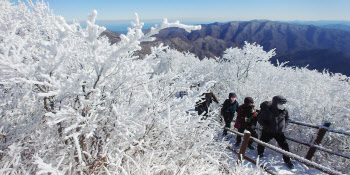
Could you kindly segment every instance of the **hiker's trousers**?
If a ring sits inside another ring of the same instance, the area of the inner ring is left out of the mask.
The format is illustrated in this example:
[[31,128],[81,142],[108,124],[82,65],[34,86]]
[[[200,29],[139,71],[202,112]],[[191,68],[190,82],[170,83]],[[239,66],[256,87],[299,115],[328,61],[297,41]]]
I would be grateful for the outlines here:
[[[260,138],[260,140],[267,143],[272,139],[274,138],[277,142],[280,147],[284,150],[289,152],[289,146],[288,144],[285,136],[284,133],[271,133],[264,130],[263,129]],[[258,155],[264,153],[265,146],[258,145],[257,152],[258,150]],[[290,158],[286,156],[283,155],[283,158],[284,162],[289,162],[290,160]]]

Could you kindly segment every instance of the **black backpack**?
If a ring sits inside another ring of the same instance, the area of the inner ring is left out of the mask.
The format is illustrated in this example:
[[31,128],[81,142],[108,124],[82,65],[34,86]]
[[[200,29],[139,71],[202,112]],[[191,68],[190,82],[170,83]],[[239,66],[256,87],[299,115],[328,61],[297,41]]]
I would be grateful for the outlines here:
[[269,110],[269,109],[272,104],[272,101],[265,101],[261,103],[260,106],[260,111],[258,113],[258,121],[261,126],[263,126],[264,114],[270,111]]

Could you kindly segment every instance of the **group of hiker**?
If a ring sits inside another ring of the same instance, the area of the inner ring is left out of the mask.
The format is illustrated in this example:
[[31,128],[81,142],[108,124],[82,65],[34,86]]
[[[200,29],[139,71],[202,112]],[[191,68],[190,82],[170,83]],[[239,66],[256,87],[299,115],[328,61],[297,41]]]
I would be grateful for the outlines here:
[[[289,146],[286,140],[285,134],[284,134],[286,126],[289,121],[289,117],[288,112],[283,105],[288,101],[282,95],[274,96],[271,101],[266,101],[261,103],[259,111],[255,109],[253,97],[246,97],[244,100],[244,104],[240,105],[239,104],[236,99],[237,95],[233,92],[229,93],[229,98],[225,100],[221,109],[221,113],[224,119],[225,123],[225,128],[231,128],[231,122],[233,121],[235,113],[237,113],[237,118],[236,118],[234,127],[237,128],[240,133],[243,133],[245,129],[251,133],[252,137],[258,138],[258,134],[256,131],[256,126],[258,122],[262,127],[262,131],[259,139],[264,142],[268,142],[274,138],[282,149],[289,151]],[[294,166],[289,157],[283,155],[283,159],[287,166],[292,169]],[[261,158],[264,154],[264,146],[258,145],[257,149],[258,155]],[[235,146],[239,146],[241,143],[241,136],[237,136]],[[248,148],[254,150],[253,142],[249,140]],[[223,134],[225,137],[227,134],[227,130],[224,129]]]

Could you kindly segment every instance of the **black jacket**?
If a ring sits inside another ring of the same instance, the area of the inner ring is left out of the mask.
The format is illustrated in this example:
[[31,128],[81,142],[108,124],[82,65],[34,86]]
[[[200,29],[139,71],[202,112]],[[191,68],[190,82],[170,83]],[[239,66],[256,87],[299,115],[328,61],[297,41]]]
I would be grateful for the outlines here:
[[286,125],[288,124],[289,120],[289,115],[287,110],[286,109],[282,110],[279,110],[277,107],[278,100],[282,99],[284,97],[280,96],[276,96],[276,99],[275,96],[272,102],[272,105],[267,108],[267,109],[259,111],[262,113],[258,115],[259,119],[259,123],[263,126],[263,130],[273,133],[281,133],[285,132]]

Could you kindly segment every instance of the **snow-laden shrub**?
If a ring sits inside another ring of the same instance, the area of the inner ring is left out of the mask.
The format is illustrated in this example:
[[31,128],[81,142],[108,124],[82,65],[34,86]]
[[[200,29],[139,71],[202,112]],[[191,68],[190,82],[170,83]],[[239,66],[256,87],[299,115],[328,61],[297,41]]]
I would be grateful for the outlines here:
[[[111,46],[106,37],[99,37],[104,28],[94,24],[98,12],[93,11],[87,21],[87,27],[83,28],[77,23],[67,24],[63,18],[52,13],[45,3],[39,2],[35,4],[28,2],[29,7],[20,1],[17,6],[5,1],[0,1],[0,106],[0,133],[0,174],[7,174],[139,174],[212,174],[246,172],[260,172],[259,168],[252,170],[244,166],[233,167],[234,158],[225,152],[225,145],[221,142],[215,143],[216,130],[222,127],[212,120],[203,120],[190,110],[203,93],[216,83],[207,78],[212,72],[207,71],[207,64],[215,64],[215,60],[202,61],[190,54],[178,52],[162,46],[153,48],[153,53],[144,59],[139,59],[132,54],[140,48],[140,42],[153,40],[151,36],[158,33],[164,27],[180,27],[189,31],[199,29],[201,26],[186,26],[178,22],[168,23],[166,19],[161,25],[151,29],[150,33],[142,34],[142,24],[137,17],[126,35],[121,35],[121,42]],[[187,91],[187,95],[180,99],[174,95],[179,91]],[[205,82],[199,87],[190,88],[199,81]]]

